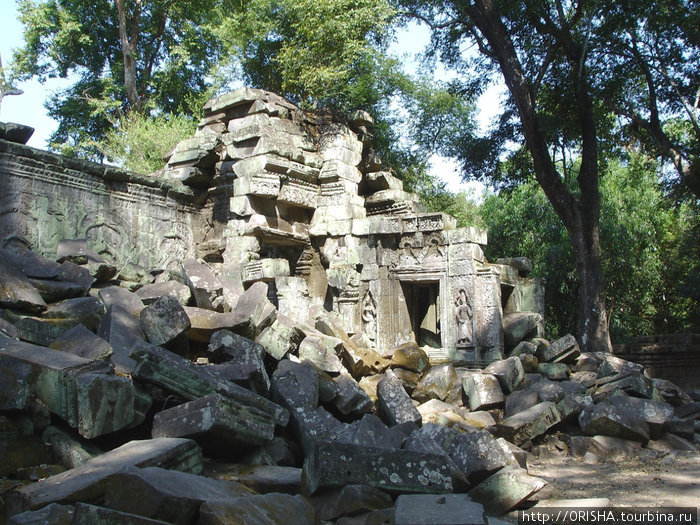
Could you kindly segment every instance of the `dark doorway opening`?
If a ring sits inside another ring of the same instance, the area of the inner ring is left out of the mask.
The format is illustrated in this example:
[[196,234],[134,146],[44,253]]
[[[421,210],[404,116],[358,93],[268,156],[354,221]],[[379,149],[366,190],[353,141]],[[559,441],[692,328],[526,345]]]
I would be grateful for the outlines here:
[[408,310],[412,330],[418,345],[438,348],[442,348],[440,321],[441,316],[439,294],[440,290],[439,281],[402,281],[402,287]]

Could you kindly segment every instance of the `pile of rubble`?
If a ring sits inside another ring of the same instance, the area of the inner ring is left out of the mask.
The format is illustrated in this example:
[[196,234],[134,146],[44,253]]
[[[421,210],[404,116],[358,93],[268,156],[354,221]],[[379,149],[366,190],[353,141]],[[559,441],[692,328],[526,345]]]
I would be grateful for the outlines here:
[[281,314],[268,299],[268,285],[260,280],[242,291],[201,261],[186,259],[178,271],[149,271],[131,264],[120,270],[89,249],[85,240],[61,241],[55,262],[12,243],[0,253],[0,446],[0,517],[11,523],[176,523],[180,524],[285,523],[369,523],[497,523],[496,516],[534,504],[544,481],[527,474],[527,458],[568,452],[594,462],[631,449],[658,456],[673,449],[696,450],[700,405],[666,381],[648,378],[641,366],[607,355],[581,353],[572,335],[550,343],[540,338],[519,343],[506,359],[494,362],[483,370],[460,367],[458,363],[431,364],[425,350],[410,342],[382,355],[360,346],[343,332],[338,315],[319,309],[294,318]]

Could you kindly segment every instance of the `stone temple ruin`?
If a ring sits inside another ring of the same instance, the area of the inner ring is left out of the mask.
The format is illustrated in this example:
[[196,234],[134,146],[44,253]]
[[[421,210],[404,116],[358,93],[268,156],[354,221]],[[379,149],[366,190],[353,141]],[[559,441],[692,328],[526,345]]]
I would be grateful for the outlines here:
[[12,209],[17,216],[2,222],[2,238],[17,234],[44,253],[55,254],[58,238],[88,238],[93,249],[116,260],[161,268],[190,256],[223,266],[227,276],[243,288],[259,281],[268,283],[269,297],[281,314],[306,322],[310,313],[322,308],[337,313],[344,331],[364,345],[381,353],[411,340],[427,348],[431,360],[486,364],[503,356],[503,315],[530,312],[510,317],[520,331],[543,333],[544,295],[542,279],[528,278],[528,262],[504,260],[506,264],[488,264],[483,255],[486,233],[475,228],[456,228],[454,219],[443,213],[426,213],[415,195],[404,191],[402,182],[390,173],[368,146],[373,119],[364,112],[356,112],[345,125],[303,111],[280,97],[257,89],[244,89],[210,100],[196,136],[178,144],[156,181],[112,180],[117,172],[106,168],[102,182],[68,168],[57,177],[48,172],[37,173],[36,163],[12,159],[3,164],[22,191],[10,189],[2,197],[2,209]]
[[547,482],[529,473],[531,463],[553,455],[600,460],[634,454],[651,460],[679,450],[697,452],[700,404],[667,380],[652,379],[642,366],[607,354],[582,354],[573,335],[547,342],[543,326],[544,282],[530,276],[530,262],[519,257],[488,263],[481,252],[487,236],[475,228],[457,228],[449,215],[427,212],[369,148],[372,118],[359,111],[345,123],[301,110],[273,93],[243,88],[210,101],[196,135],[175,147],[162,171],[147,176],[40,151],[11,140],[22,130],[0,128],[0,453],[0,520],[13,524],[171,523],[184,524],[288,523],[311,524],[494,524],[516,509],[539,508],[538,494]]

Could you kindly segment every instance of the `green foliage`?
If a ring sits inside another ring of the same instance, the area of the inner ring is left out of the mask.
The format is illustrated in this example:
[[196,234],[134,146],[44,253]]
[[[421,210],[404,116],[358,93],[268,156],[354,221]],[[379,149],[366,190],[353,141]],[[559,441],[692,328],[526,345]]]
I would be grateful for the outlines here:
[[191,117],[175,115],[161,115],[154,117],[147,117],[133,112],[128,118],[122,120],[117,128],[109,130],[104,140],[94,145],[111,161],[132,171],[148,174],[156,171],[162,168],[164,164],[164,156],[174,148],[180,140],[193,136],[197,126],[197,121]]
[[[655,165],[635,156],[625,165],[615,161],[601,181],[602,202],[600,232],[603,269],[607,284],[606,297],[613,342],[622,342],[631,337],[648,334],[676,332],[693,329],[699,318],[700,288],[698,255],[700,243],[697,209],[689,204],[673,206],[660,187]],[[488,258],[523,255],[533,258],[534,274],[546,277],[547,328],[551,338],[575,331],[577,277],[573,269],[575,265],[566,233],[538,185],[531,180],[510,191],[487,197],[479,211],[488,227],[489,243],[486,252]]]

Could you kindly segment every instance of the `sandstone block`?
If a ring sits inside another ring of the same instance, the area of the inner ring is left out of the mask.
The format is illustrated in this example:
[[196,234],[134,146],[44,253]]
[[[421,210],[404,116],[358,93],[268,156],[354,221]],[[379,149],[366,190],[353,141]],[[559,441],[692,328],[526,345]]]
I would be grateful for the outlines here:
[[142,300],[144,305],[148,305],[152,303],[162,296],[168,295],[176,298],[180,304],[184,306],[188,305],[192,295],[190,288],[186,285],[177,281],[171,280],[144,285],[134,293]]
[[388,423],[393,426],[410,421],[421,424],[421,416],[403,387],[401,383],[391,369],[384,373],[382,378],[377,385],[378,406],[380,412]]
[[144,307],[144,305],[140,298],[133,292],[118,286],[109,286],[98,291],[98,296],[107,309],[114,305],[118,306],[131,315],[138,318]]
[[508,394],[517,390],[522,383],[525,377],[525,373],[521,362],[518,357],[510,357],[510,358],[492,363],[485,369],[485,372],[493,374],[498,380],[504,393]]
[[190,258],[186,259],[182,262],[182,273],[185,284],[189,287],[197,307],[216,311],[223,312],[229,309],[223,297],[223,287],[218,279],[208,266]]
[[274,322],[277,316],[277,310],[267,297],[268,291],[268,285],[263,282],[254,282],[240,297],[233,311],[234,323],[231,329],[235,332],[250,338],[255,339],[263,330]]
[[508,417],[534,406],[541,402],[541,400],[537,391],[527,389],[513,392],[506,398],[505,405],[505,411],[504,415]]
[[37,313],[46,309],[46,304],[39,293],[30,283],[28,279],[14,262],[9,254],[4,250],[0,250],[0,307],[7,307]]
[[514,313],[505,314],[503,318],[503,333],[505,345],[509,347],[515,346],[522,341],[538,335],[542,331],[542,327],[544,322],[541,314],[534,312],[518,312]]
[[76,264],[83,265],[87,263],[87,239],[64,239],[58,242],[56,258],[59,263],[66,261]]
[[114,351],[111,360],[118,372],[131,373],[136,363],[130,356],[131,351],[133,346],[138,343],[144,342],[144,335],[141,329],[138,319],[117,305],[113,305],[107,311],[100,323],[97,330],[97,336],[108,342]]
[[130,379],[114,375],[85,373],[76,377],[77,397],[77,424],[78,432],[84,437],[90,439],[126,428],[134,421],[135,414],[134,409],[134,386]]
[[488,431],[477,431],[469,433],[460,433],[454,436],[447,448],[447,452],[463,474],[468,478],[471,483],[477,483],[504,467],[507,463],[507,458],[503,451]]
[[569,334],[553,342],[551,345],[538,348],[537,355],[542,362],[560,362],[575,363],[577,358],[580,356],[580,351],[576,339],[570,334]]
[[299,345],[298,354],[300,360],[308,360],[314,364],[318,369],[331,373],[337,373],[344,370],[342,363],[337,355],[342,344],[340,340],[336,338],[320,335],[309,335],[304,338]]
[[484,516],[484,509],[481,504],[474,501],[466,494],[448,494],[444,495],[420,494],[404,494],[397,497],[394,518],[394,525],[487,525]]
[[528,475],[526,470],[518,467],[508,467],[501,470],[468,492],[469,496],[473,499],[483,504],[485,511],[498,516],[514,508],[520,503],[546,486],[545,480]]
[[394,503],[392,498],[384,492],[368,485],[356,484],[323,492],[311,498],[311,502],[314,506],[320,519],[325,520],[334,520],[344,516],[354,516],[360,513],[381,509],[394,507]]
[[186,312],[176,298],[168,295],[161,297],[143,309],[140,314],[140,326],[149,342],[155,345],[165,346],[177,351],[181,348],[187,349],[185,334],[191,327],[191,322]]
[[649,440],[649,426],[636,411],[627,409],[624,405],[616,406],[607,400],[593,406],[585,408],[579,415],[579,424],[586,435],[602,435],[634,440],[644,443]]
[[333,405],[344,415],[350,415],[357,416],[368,412],[373,408],[374,404],[368,395],[362,390],[357,382],[349,374],[342,374],[333,380],[337,388],[335,396],[332,401]]
[[428,357],[424,350],[414,343],[407,343],[394,349],[391,353],[391,367],[397,367],[404,368],[421,374],[428,366],[429,362]]
[[472,373],[462,379],[462,385],[465,393],[468,397],[471,411],[492,408],[502,405],[506,401],[498,380],[493,374],[486,374]]
[[300,342],[304,339],[303,333],[293,321],[285,316],[280,315],[272,324],[261,332],[257,339],[258,342],[263,345],[267,353],[279,361],[287,355],[296,353],[299,347]]
[[452,364],[447,363],[432,366],[425,374],[413,392],[412,397],[419,402],[424,402],[430,399],[438,399],[445,400],[458,380],[457,375]]
[[507,418],[497,425],[498,434],[516,445],[520,445],[531,439],[543,434],[550,428],[561,421],[561,417],[554,402],[543,402]]
[[233,498],[227,501],[207,502],[201,506],[198,523],[202,525],[245,525],[253,523],[264,525],[271,525],[288,522],[292,515],[295,523],[301,525],[316,525],[319,521],[313,507],[306,499],[299,495],[293,495],[272,493],[268,494]]
[[79,324],[68,330],[55,339],[49,346],[53,349],[70,353],[91,360],[109,360],[113,354],[113,350],[109,343],[89,330],[83,324]]

